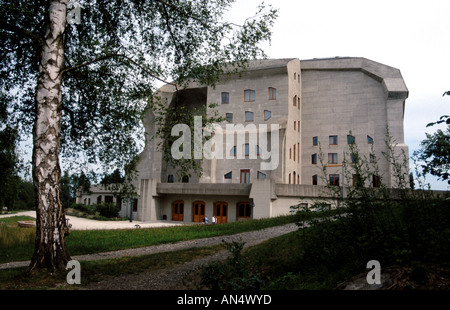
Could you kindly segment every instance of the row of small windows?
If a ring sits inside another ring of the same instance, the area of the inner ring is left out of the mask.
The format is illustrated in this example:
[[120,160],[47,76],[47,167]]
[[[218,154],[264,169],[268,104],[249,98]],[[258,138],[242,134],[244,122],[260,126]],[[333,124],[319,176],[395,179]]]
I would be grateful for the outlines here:
[[[340,175],[338,174],[329,174],[328,184],[332,186],[340,186]],[[380,176],[376,175],[372,175],[371,182],[372,187],[377,188],[381,186],[381,180]],[[360,175],[356,174],[355,173],[352,177],[352,186],[362,186],[362,179]],[[312,185],[318,185],[318,176],[313,174],[312,179]]]
[[[245,111],[245,121],[248,122],[254,121],[254,112],[249,111]],[[270,119],[271,117],[271,111],[267,110],[265,110],[264,113],[264,121],[266,121]],[[233,113],[226,113],[226,120],[231,123],[232,121],[233,123]]]
[[[244,102],[254,102],[256,97],[256,92],[255,90],[247,89],[248,90],[244,90]],[[268,89],[268,99],[271,100],[276,100],[277,98],[277,92],[276,88],[270,87]],[[229,104],[230,102],[230,93],[228,92],[222,92],[221,95],[221,103],[224,104]]]
[[[241,170],[240,181],[242,183],[250,183],[250,171],[248,170]],[[264,173],[259,171],[257,173],[257,179],[266,179],[267,177],[268,176]],[[230,180],[234,177],[233,176],[232,170],[224,175],[224,179],[229,180]]]
[[[256,92],[255,90],[247,89],[248,90],[244,90],[244,102],[254,102],[256,97]],[[269,86],[268,91],[268,100],[276,100],[277,98],[277,89]],[[221,95],[221,104],[229,104],[230,102],[230,93],[228,92],[222,92]],[[295,95],[293,99],[293,106],[298,106],[298,109],[300,109],[300,97],[296,95]]]
[[[338,164],[338,154],[336,153],[328,153],[328,164]],[[316,153],[311,155],[311,164],[317,164],[318,160],[318,154]],[[351,162],[354,163],[359,159],[356,156],[356,154],[350,154]],[[370,163],[375,163],[377,162],[376,157],[374,154],[370,154]],[[294,156],[295,158],[295,153]]]
[[[338,145],[338,136],[336,135],[333,135],[329,136],[329,145]],[[347,144],[354,144],[356,143],[356,139],[355,136],[349,135],[347,135]],[[318,136],[316,136],[312,138],[313,142],[313,146],[317,146],[319,145],[319,141]],[[367,142],[368,144],[372,144],[374,143],[374,139],[372,137],[368,136],[367,137]]]

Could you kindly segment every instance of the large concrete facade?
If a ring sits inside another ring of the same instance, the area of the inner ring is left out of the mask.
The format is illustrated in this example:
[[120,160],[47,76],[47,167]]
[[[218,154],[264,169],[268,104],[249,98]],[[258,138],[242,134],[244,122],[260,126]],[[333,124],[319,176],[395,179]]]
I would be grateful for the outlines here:
[[[156,130],[154,115],[150,110],[144,121],[148,139],[138,165],[139,175],[135,183],[139,197],[133,213],[134,218],[145,221],[168,220],[187,222],[201,221],[203,216],[210,218],[215,215],[220,222],[269,217],[290,213],[290,206],[302,204],[306,206],[320,198],[327,199],[331,205],[338,203],[324,191],[326,183],[333,182],[339,186],[352,184],[352,180],[344,179],[342,171],[342,160],[349,162],[349,141],[356,142],[361,153],[377,164],[376,182],[381,181],[389,187],[395,187],[391,166],[381,155],[388,149],[385,142],[388,128],[393,141],[392,146],[396,154],[405,153],[408,158],[408,147],[404,144],[403,123],[405,104],[408,92],[399,70],[364,58],[334,58],[301,61],[297,59],[282,59],[253,61],[245,72],[226,77],[214,87],[193,84],[179,92],[171,85],[163,86],[158,93],[166,104],[181,104],[185,106],[208,106],[213,103],[219,106],[214,110],[229,120],[218,125],[224,137],[221,141],[222,157],[202,160],[203,176],[178,179],[175,168],[167,166],[157,145],[159,141],[152,139]],[[317,158],[322,153],[327,167],[325,178],[318,176],[323,170]],[[267,153],[260,146],[262,142],[260,135],[267,129]],[[121,212],[128,215],[129,211],[126,204]],[[244,133],[242,141],[237,138],[240,133]],[[378,186],[369,180],[367,186]],[[232,140],[225,140],[227,133]]]

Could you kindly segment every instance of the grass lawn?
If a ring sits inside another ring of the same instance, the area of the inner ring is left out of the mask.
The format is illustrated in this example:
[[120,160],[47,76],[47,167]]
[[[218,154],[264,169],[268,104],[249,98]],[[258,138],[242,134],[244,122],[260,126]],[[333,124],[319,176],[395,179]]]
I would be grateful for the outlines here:
[[[283,216],[269,219],[254,220],[216,225],[191,225],[171,227],[141,229],[107,230],[74,230],[66,239],[68,250],[71,255],[79,255],[103,252],[162,244],[223,235],[228,235],[270,227],[295,222],[294,216]],[[35,228],[21,228],[17,227],[17,221],[22,220],[29,220],[32,218],[24,217],[12,217],[8,218],[0,219],[0,263],[29,260],[33,254],[34,244]]]

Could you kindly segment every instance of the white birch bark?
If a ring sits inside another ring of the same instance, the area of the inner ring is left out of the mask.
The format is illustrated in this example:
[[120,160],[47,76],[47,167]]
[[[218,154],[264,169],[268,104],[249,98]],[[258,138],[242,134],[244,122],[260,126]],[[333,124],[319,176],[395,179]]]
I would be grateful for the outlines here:
[[59,190],[61,173],[59,163],[59,157],[61,133],[62,98],[61,93],[62,73],[64,62],[64,36],[68,0],[61,0],[57,1],[49,1],[49,20],[41,52],[36,93],[36,116],[33,133],[33,180],[37,196],[36,215],[36,238],[35,251],[31,261],[29,269],[45,268],[53,270],[62,270],[70,258],[67,252],[64,239],[65,224],[65,218],[59,196]]

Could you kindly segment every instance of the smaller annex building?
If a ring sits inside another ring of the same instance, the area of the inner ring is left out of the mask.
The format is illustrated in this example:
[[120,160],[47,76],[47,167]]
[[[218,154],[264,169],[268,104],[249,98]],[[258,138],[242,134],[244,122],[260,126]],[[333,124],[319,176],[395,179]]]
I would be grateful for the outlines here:
[[[361,156],[368,158],[375,168],[364,185],[368,187],[379,187],[382,183],[391,189],[397,187],[391,164],[382,155],[387,151],[386,138],[388,130],[393,142],[390,146],[396,154],[409,156],[408,146],[404,144],[403,120],[408,90],[398,69],[363,58],[353,57],[301,60],[296,58],[259,60],[253,61],[245,72],[225,77],[214,88],[194,83],[181,90],[177,90],[170,84],[160,88],[158,93],[165,104],[189,107],[208,106],[215,102],[218,106],[215,110],[227,120],[217,125],[221,139],[215,140],[215,156],[201,158],[203,175],[178,178],[176,169],[168,166],[157,146],[160,141],[148,140],[138,162],[138,176],[134,182],[138,198],[126,202],[96,186],[91,189],[92,194],[80,193],[76,202],[90,204],[108,200],[120,204],[122,217],[132,214],[134,219],[145,221],[165,220],[189,223],[202,222],[204,217],[215,217],[219,223],[262,218],[288,214],[293,206],[307,207],[318,200],[332,207],[337,206],[342,197],[332,195],[326,186],[347,187],[359,181],[358,175],[352,174],[352,159],[349,153],[349,145],[356,144]],[[154,113],[150,110],[143,121],[148,137],[152,137],[156,130]],[[323,166],[328,168],[323,176]],[[405,175],[410,170],[405,166]]]

